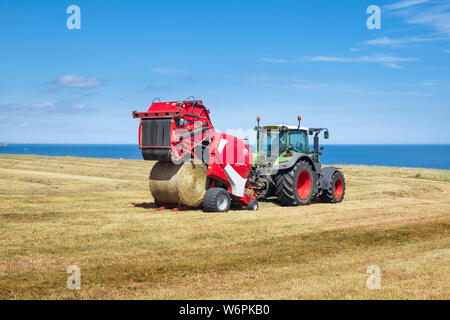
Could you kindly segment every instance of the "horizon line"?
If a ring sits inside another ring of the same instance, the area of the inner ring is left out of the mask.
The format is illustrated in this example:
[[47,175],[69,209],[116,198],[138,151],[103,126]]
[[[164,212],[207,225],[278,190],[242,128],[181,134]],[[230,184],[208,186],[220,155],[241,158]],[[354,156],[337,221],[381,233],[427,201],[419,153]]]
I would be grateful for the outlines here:
[[[33,142],[29,143],[25,142],[4,142],[7,146],[12,145],[112,145],[110,146],[119,145],[139,146],[135,143],[76,143],[78,142],[72,143],[64,143],[42,142]],[[415,145],[450,145],[450,141],[446,143],[338,143],[332,144],[320,143],[320,145],[327,146],[351,145],[368,146],[383,146],[390,145],[388,146]],[[254,143],[249,145],[255,145]]]

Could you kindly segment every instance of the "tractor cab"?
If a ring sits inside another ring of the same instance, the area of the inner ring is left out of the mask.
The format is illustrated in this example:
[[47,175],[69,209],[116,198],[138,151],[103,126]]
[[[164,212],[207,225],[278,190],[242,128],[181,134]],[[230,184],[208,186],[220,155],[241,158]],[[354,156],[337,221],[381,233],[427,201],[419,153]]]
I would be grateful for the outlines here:
[[[322,154],[323,147],[319,148],[319,133],[324,130],[324,138],[328,140],[329,136],[328,128],[309,128],[300,126],[301,117],[298,115],[298,126],[275,125],[259,126],[260,117],[257,118],[258,124],[255,128],[257,132],[257,138],[255,160],[256,158],[255,164],[259,164],[258,160],[269,159],[273,164],[277,165],[282,163],[289,162],[291,158],[299,154],[309,155],[314,162],[320,163],[319,155]],[[314,135],[314,143],[313,148],[310,149],[308,135]]]
[[255,151],[270,154],[274,154],[278,153],[281,155],[285,155],[291,153],[302,153],[309,154],[309,147],[308,136],[309,128],[301,127],[278,125],[276,126],[264,126],[257,130],[257,147]]

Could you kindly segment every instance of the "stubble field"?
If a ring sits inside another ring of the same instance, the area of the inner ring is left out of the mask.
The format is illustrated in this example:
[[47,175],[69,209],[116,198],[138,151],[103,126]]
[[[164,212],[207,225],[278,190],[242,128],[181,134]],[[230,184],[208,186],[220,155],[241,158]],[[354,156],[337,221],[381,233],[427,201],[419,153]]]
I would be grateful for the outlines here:
[[[290,208],[281,207],[274,201],[260,202],[260,211],[233,210],[227,213],[204,213],[200,210],[180,211],[156,211],[148,189],[148,176],[153,163],[140,160],[125,160],[13,155],[0,155],[0,299],[450,299],[450,170],[439,170],[354,166],[341,166],[347,181],[346,199],[340,204],[315,203],[309,206]],[[70,290],[66,287],[67,269],[72,264],[81,269],[81,290]],[[366,268],[376,264],[381,270],[381,289],[368,290]]]

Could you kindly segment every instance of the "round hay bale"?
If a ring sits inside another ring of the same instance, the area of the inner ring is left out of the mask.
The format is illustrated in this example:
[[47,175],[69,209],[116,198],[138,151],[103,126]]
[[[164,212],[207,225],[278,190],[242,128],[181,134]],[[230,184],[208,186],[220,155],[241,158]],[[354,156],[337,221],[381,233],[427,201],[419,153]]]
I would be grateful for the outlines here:
[[160,161],[155,164],[150,174],[150,190],[153,197],[157,202],[163,203],[184,204],[190,206],[199,206],[202,202],[206,191],[207,171],[206,165],[202,164],[189,164],[176,165],[171,162]]

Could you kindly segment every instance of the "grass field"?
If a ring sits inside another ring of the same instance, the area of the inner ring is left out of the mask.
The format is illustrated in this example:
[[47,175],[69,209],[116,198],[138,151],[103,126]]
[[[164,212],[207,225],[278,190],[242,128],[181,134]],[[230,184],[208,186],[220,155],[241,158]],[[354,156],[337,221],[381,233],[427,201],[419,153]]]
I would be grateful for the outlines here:
[[[204,213],[200,210],[175,212],[155,210],[148,188],[148,176],[152,163],[146,161],[5,155],[0,155],[0,299],[288,299],[450,299],[450,171],[438,170],[353,166],[342,166],[347,182],[346,201],[336,205],[316,203],[305,207],[286,208],[278,206],[276,202],[260,202],[260,211],[235,210],[224,214]],[[367,269],[371,264],[381,267],[381,290],[369,290],[366,285]],[[81,268],[81,290],[68,290],[66,268],[74,264]]]

